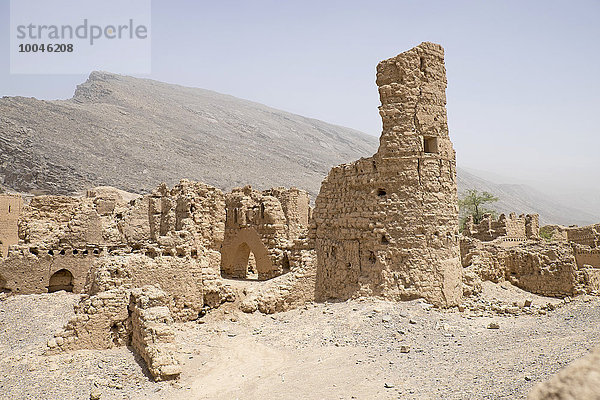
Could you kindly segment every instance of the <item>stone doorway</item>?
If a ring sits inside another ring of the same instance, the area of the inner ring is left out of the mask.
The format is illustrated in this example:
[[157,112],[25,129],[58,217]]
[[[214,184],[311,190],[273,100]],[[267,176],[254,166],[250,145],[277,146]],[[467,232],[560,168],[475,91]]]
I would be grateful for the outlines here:
[[251,250],[249,246],[245,241],[238,246],[235,256],[234,267],[235,270],[240,271],[239,276],[240,278],[244,278],[250,280],[259,280],[259,272],[256,258],[253,251]]
[[266,280],[274,277],[280,274],[278,268],[273,265],[270,254],[257,233],[252,229],[245,229],[238,231],[227,238],[221,250],[221,273],[223,277],[229,278],[255,280]]

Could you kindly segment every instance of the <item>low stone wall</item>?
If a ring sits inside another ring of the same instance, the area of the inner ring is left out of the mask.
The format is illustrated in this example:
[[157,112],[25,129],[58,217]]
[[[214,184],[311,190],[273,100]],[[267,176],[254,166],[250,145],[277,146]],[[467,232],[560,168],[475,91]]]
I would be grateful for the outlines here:
[[571,244],[564,242],[548,242],[544,240],[527,241],[511,247],[505,247],[500,240],[485,242],[470,238],[462,238],[461,243],[461,254],[462,264],[465,270],[464,289],[467,295],[477,291],[477,286],[481,280],[489,280],[495,282],[508,281],[524,290],[541,295],[553,297],[560,297],[571,296],[582,293],[592,293],[598,291],[598,278],[600,270],[587,265],[580,265],[576,260],[576,252]]
[[174,379],[178,377],[181,371],[173,350],[167,345],[174,341],[174,333],[171,327],[173,320],[168,305],[171,300],[167,294],[158,288],[153,286],[131,289],[126,286],[119,287],[90,296],[85,296],[75,308],[76,315],[68,322],[64,329],[58,332],[48,342],[47,354],[82,349],[105,349],[129,345],[145,360],[149,371],[156,380]]
[[168,296],[162,291],[153,286],[144,286],[146,287],[133,289],[131,292],[129,308],[131,329],[131,345],[137,354],[144,359],[149,371],[156,380],[167,380],[177,378],[181,372],[181,368],[173,350],[169,345],[175,341],[175,334],[172,325],[173,321],[169,309],[165,304],[169,302]]

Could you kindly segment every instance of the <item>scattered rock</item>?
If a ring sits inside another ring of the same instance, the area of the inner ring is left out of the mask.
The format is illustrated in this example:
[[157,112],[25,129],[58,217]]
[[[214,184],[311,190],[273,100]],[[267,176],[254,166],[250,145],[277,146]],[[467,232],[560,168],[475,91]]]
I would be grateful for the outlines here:
[[487,329],[499,329],[500,327],[498,323],[496,322],[491,322],[487,327]]
[[90,393],[90,400],[100,400],[102,394],[99,389],[94,388]]

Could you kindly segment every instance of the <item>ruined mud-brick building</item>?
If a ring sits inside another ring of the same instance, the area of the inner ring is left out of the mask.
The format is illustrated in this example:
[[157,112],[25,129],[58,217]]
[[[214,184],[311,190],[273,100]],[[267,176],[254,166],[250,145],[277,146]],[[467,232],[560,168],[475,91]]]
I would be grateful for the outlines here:
[[37,196],[21,209],[11,208],[11,236],[13,243],[0,263],[0,282],[2,291],[17,294],[53,292],[62,290],[84,294],[72,320],[48,342],[49,352],[130,345],[143,357],[155,379],[169,379],[178,375],[179,367],[169,347],[173,336],[169,326],[171,322],[195,320],[208,309],[245,295],[245,290],[236,291],[221,276],[235,275],[239,278],[267,280],[246,299],[244,310],[270,312],[281,311],[314,298],[313,251],[307,236],[310,213],[308,194],[303,190],[278,188],[260,192],[247,187],[225,194],[220,190],[202,183],[183,180],[171,189],[162,184],[148,195],[139,196],[108,187],[92,188],[82,197],[56,196]]
[[260,192],[248,186],[227,193],[203,183],[184,180],[170,189],[164,183],[144,197],[107,187],[91,188],[84,197],[39,196],[23,207],[20,196],[0,196],[0,291],[18,294],[69,291],[83,294],[72,319],[48,341],[48,352],[130,345],[144,360],[157,380],[176,378],[181,373],[173,345],[173,322],[196,320],[208,310],[234,299],[242,311],[272,313],[300,306],[308,301],[373,296],[396,300],[422,297],[439,306],[458,305],[463,294],[475,294],[478,279],[508,280],[531,292],[557,296],[600,290],[600,262],[598,226],[564,231],[564,241],[546,244],[539,237],[538,216],[501,216],[497,221],[488,216],[480,225],[469,224],[459,250],[455,155],[448,133],[446,112],[444,52],[438,44],[425,43],[377,65],[383,131],[376,155],[333,168],[323,183],[313,211],[306,191],[280,188]]
[[[479,224],[474,226],[471,220],[466,222],[461,241],[461,258],[464,269],[465,294],[471,294],[478,291],[481,280],[489,280],[494,282],[507,281],[529,292],[552,297],[563,297],[586,293],[600,293],[600,250],[595,245],[594,226],[586,227],[574,227],[546,226],[540,229],[537,215],[517,216],[511,214],[507,219],[503,214],[496,220],[488,216]],[[540,238],[540,231],[544,233],[545,239]]]
[[309,197],[307,192],[294,188],[276,188],[261,192],[248,187],[236,189],[226,196],[226,213],[225,232],[221,255],[221,271],[224,277],[265,280],[284,274],[290,270],[289,250],[294,246],[294,241],[307,235],[309,216],[311,210]]
[[343,299],[363,295],[375,295],[393,299],[425,298],[438,305],[451,306],[459,303],[462,295],[461,282],[462,270],[459,257],[457,196],[455,154],[448,133],[446,109],[446,76],[443,47],[427,42],[377,65],[377,83],[381,100],[380,113],[383,123],[379,149],[374,156],[333,168],[323,182],[315,204],[314,222],[317,258],[317,281],[316,294],[319,299]]
[[502,214],[496,219],[491,214],[486,214],[480,223],[475,226],[472,215],[465,222],[465,226],[462,232],[463,236],[471,237],[483,241],[490,241],[498,239],[504,242],[519,242],[539,237],[539,214],[530,214],[517,216],[514,212],[508,215]]

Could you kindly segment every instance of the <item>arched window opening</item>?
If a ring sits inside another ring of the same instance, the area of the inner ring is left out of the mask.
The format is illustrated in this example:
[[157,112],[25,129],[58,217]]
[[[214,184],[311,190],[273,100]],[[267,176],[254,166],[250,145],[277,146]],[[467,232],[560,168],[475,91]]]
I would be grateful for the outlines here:
[[71,272],[66,269],[61,269],[53,274],[50,278],[48,289],[48,293],[51,293],[62,290],[69,292],[73,292],[73,276]]

